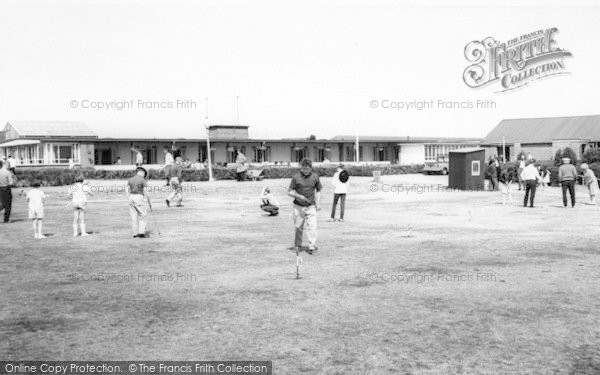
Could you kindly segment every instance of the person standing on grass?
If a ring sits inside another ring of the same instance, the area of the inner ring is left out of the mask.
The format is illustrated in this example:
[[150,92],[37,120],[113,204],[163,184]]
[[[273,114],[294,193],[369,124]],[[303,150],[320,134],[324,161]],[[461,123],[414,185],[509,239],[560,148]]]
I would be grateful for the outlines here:
[[182,206],[182,169],[183,171],[182,163],[182,159],[179,155],[175,160],[175,164],[170,168],[170,184],[173,190],[166,200],[167,207],[170,207],[171,200],[177,197],[177,205],[178,207]]
[[545,166],[542,169],[541,178],[542,176],[542,187],[544,191],[545,189],[545,187],[550,185],[550,176],[551,174],[550,169]]
[[14,175],[16,174],[16,161],[11,154],[10,156],[9,154],[7,161],[7,167],[10,172]]
[[43,206],[46,196],[44,192],[40,189],[41,184],[38,182],[32,183],[32,189],[27,193],[27,197],[29,212],[29,219],[32,219],[34,234],[34,239],[42,239],[47,237],[42,233],[43,220],[44,216],[44,206]]
[[512,174],[514,170],[510,170],[506,171],[501,171],[499,178],[499,188],[502,194],[502,204],[505,205],[507,198],[512,206],[513,202],[511,191],[510,191],[512,183]]
[[588,188],[590,196],[590,204],[594,205],[596,204],[595,197],[597,195],[599,188],[598,181],[595,174],[593,170],[591,170],[587,164],[583,163],[581,166],[584,174],[584,183]]
[[133,238],[146,238],[146,220],[148,213],[148,208],[152,210],[150,199],[146,191],[147,184],[146,180],[147,172],[144,168],[138,167],[136,170],[136,175],[128,181],[129,205],[132,222]]
[[517,162],[518,170],[517,178],[518,180],[518,189],[521,190],[522,190],[523,180],[522,182],[521,175],[522,171],[525,169],[526,165],[525,155],[521,153]]
[[136,153],[135,159],[135,163],[136,167],[142,167],[143,163],[143,155],[140,150],[135,148],[131,148],[131,151],[135,153]]
[[495,156],[490,159],[490,161],[488,165],[488,170],[490,174],[491,180],[491,190],[493,191],[497,191],[499,187],[498,188],[499,168],[499,163],[496,156]]
[[336,208],[338,200],[340,201],[340,219],[337,221],[344,222],[345,203],[348,187],[349,174],[344,168],[343,164],[339,164],[337,170],[334,175],[332,179],[332,184],[334,188],[334,196],[332,209],[331,213],[331,217],[329,221],[336,221],[335,216]]
[[236,180],[239,181],[243,181],[246,172],[248,168],[248,167],[245,163],[247,159],[246,159],[245,155],[241,152],[239,152],[236,158]]
[[535,195],[538,182],[541,181],[541,177],[535,165],[535,159],[531,159],[527,161],[527,165],[524,169],[521,174],[521,178],[525,184],[525,188],[524,207],[527,207],[528,197],[530,202],[530,207],[533,208],[534,204]]
[[312,254],[317,250],[316,244],[317,236],[317,213],[320,209],[320,194],[322,186],[318,175],[312,171],[312,161],[304,157],[300,162],[300,172],[293,176],[288,191],[288,195],[294,198],[293,216],[295,231],[295,246],[296,252],[301,248],[302,244],[303,233],[306,229],[309,244],[307,253]]
[[170,170],[172,166],[174,163],[174,159],[173,155],[170,149],[166,148],[164,149],[165,159],[164,172],[166,180],[166,186],[169,186],[170,182]]
[[14,185],[14,181],[13,174],[8,170],[7,166],[4,162],[0,161],[0,211],[4,210],[4,223],[10,223],[10,218],[12,203],[12,186]]
[[72,205],[74,217],[73,218],[73,236],[78,237],[78,226],[81,230],[81,236],[86,236],[90,235],[86,232],[85,215],[88,201],[86,195],[91,194],[89,186],[84,183],[84,177],[80,175],[76,177],[75,182],[70,188],[67,196],[72,199]]
[[571,202],[572,207],[574,207],[576,202],[575,193],[575,184],[577,177],[577,171],[575,167],[571,163],[571,159],[565,156],[562,160],[562,164],[558,170],[558,179],[561,184],[562,188],[563,202],[564,207],[567,208],[568,204],[567,197],[567,190],[569,191]]

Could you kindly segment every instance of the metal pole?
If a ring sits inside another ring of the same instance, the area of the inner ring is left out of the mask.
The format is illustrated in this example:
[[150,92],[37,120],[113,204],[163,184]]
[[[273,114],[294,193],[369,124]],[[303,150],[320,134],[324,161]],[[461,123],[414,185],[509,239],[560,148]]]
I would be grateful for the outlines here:
[[236,109],[237,125],[239,125],[240,124],[239,119],[239,96],[236,96]]
[[208,107],[208,98],[206,98],[206,105],[205,126],[206,130],[207,154],[208,166],[209,182],[213,182],[212,166],[211,153],[211,149],[209,135],[209,128]]

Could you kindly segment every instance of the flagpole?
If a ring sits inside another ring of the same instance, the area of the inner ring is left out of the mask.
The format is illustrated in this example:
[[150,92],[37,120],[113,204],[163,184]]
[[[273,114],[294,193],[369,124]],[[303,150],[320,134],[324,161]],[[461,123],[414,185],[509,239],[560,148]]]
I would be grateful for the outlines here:
[[211,154],[210,137],[209,129],[208,104],[208,98],[205,99],[206,103],[206,108],[204,125],[206,129],[207,154],[208,166],[208,171],[209,177],[208,181],[211,182],[213,181],[212,166]]

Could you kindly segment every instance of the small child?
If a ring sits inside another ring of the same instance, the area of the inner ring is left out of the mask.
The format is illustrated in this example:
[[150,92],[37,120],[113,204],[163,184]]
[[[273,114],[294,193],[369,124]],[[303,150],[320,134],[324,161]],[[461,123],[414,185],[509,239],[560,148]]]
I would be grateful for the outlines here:
[[273,195],[268,187],[264,187],[262,192],[260,196],[261,202],[260,208],[264,211],[270,214],[269,216],[276,216],[280,213],[278,212],[279,208],[279,204],[276,199]]
[[27,194],[27,198],[29,209],[29,218],[32,219],[34,234],[34,239],[42,239],[47,237],[42,234],[42,221],[44,217],[44,204],[46,197],[45,193],[40,189],[41,184],[38,182],[32,183],[32,188]]
[[506,206],[506,198],[508,197],[510,204],[513,205],[513,201],[512,196],[510,190],[512,183],[512,173],[509,171],[501,171],[499,178],[499,188],[502,194],[502,204]]
[[550,182],[550,176],[551,174],[550,169],[544,166],[542,169],[541,178],[542,176],[542,183],[541,181],[542,188],[544,191],[546,186],[549,186]]
[[588,164],[584,163],[580,166],[583,172],[584,179],[583,180],[584,185],[588,187],[588,189],[590,196],[590,204],[596,205],[595,196],[599,190],[598,181],[596,176],[592,169],[589,168]]
[[78,225],[81,229],[81,236],[86,236],[90,235],[86,232],[85,217],[85,211],[87,207],[87,194],[91,194],[88,185],[84,183],[84,177],[80,175],[76,177],[75,182],[69,189],[68,196],[70,199],[72,196],[72,206],[74,215],[73,222],[73,235],[74,237],[78,236]]

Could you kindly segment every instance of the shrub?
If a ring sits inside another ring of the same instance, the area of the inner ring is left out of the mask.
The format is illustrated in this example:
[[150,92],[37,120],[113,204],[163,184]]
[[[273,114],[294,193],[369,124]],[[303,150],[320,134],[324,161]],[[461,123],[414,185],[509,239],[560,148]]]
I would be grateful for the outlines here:
[[559,149],[555,154],[554,161],[554,166],[558,166],[563,163],[562,162],[562,157],[567,157],[571,159],[571,164],[576,164],[577,160],[577,154],[569,147],[567,147],[562,150]]
[[16,168],[16,176],[15,187],[30,187],[33,183],[37,181],[43,186],[56,186],[69,185],[75,182],[75,177],[78,172],[74,170],[57,168],[29,169],[24,169]]
[[[77,174],[83,174],[85,179],[98,179],[109,180],[113,179],[126,180],[135,175],[135,170],[97,170],[93,168],[78,169],[74,170],[58,168],[17,168],[17,178],[16,187],[29,187],[36,179],[44,186],[52,186],[69,185],[73,183]],[[401,166],[397,165],[377,166],[370,165],[358,166],[348,165],[346,169],[351,176],[372,176],[373,171],[380,171],[382,175],[417,173],[421,171],[422,166]],[[288,178],[299,172],[299,168],[271,166],[263,169],[263,175],[265,179]],[[184,181],[208,181],[208,169],[184,169],[182,173]],[[213,178],[220,180],[231,180],[236,178],[235,169],[220,167],[212,167]],[[320,177],[333,177],[337,167],[333,165],[325,167],[317,167],[313,169]],[[149,169],[148,174],[148,179],[165,179],[164,169]]]
[[586,152],[583,154],[582,158],[583,162],[590,164],[600,162],[600,148],[588,148]]

